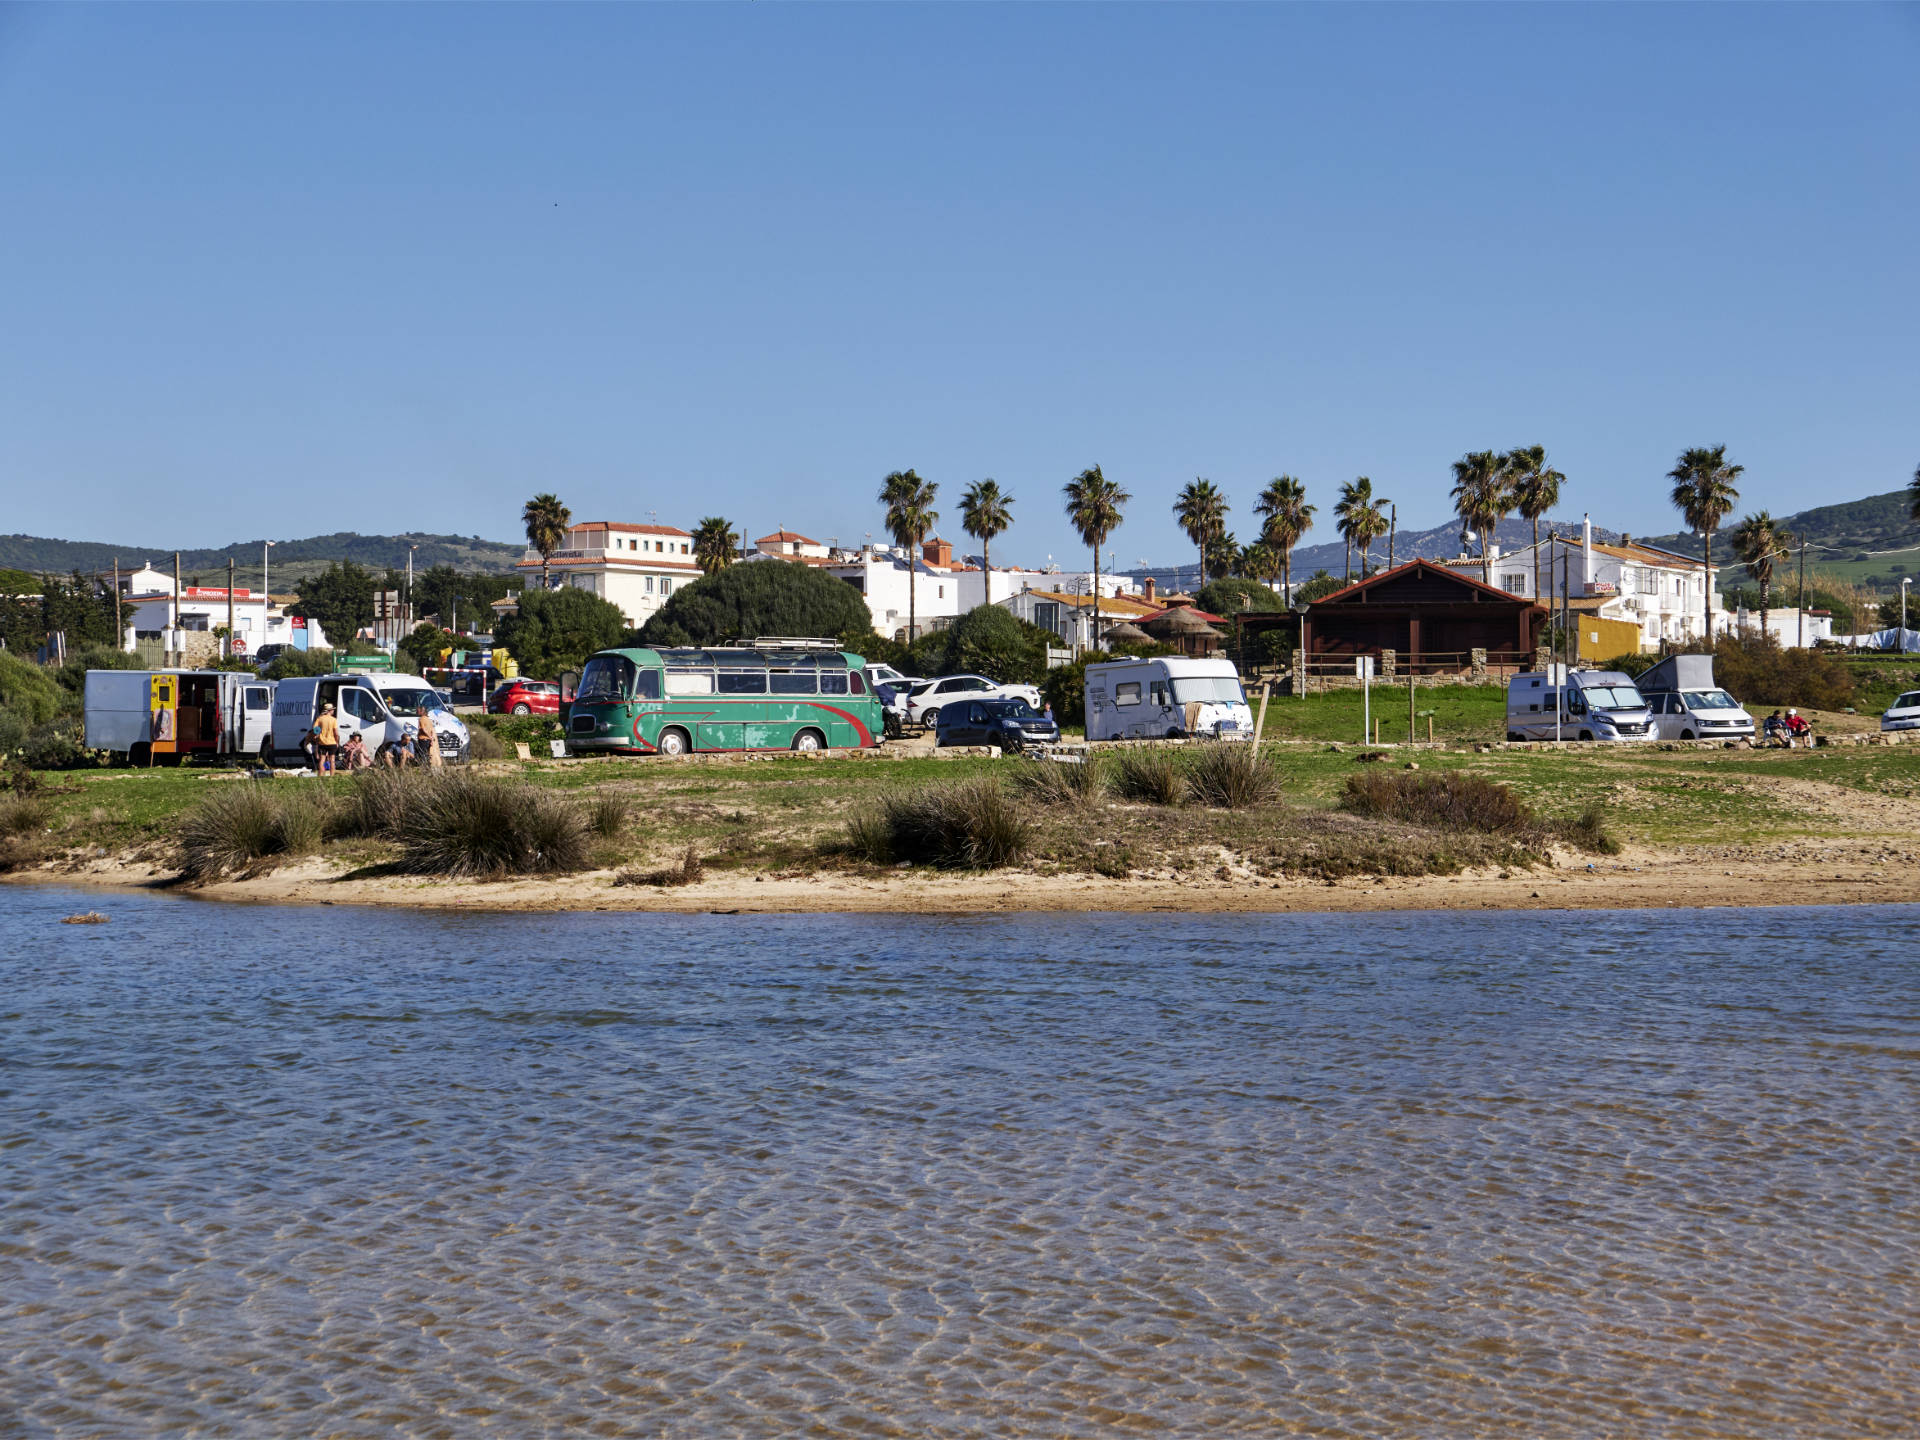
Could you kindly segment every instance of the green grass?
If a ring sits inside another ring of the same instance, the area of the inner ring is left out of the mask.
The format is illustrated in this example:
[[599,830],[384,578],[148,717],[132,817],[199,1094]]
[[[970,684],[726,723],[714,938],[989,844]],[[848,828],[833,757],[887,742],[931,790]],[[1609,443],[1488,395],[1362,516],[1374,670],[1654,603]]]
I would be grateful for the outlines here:
[[[1427,740],[1427,718],[1418,712],[1431,710],[1435,740],[1504,740],[1506,691],[1502,684],[1476,686],[1418,686],[1414,692],[1415,739]],[[1362,743],[1363,737],[1363,696],[1357,688],[1299,696],[1275,696],[1270,699],[1263,733],[1265,737]],[[1380,721],[1380,739],[1388,744],[1408,739],[1408,692],[1405,683],[1381,682],[1371,688],[1371,715]],[[1258,695],[1253,698],[1257,717]]]

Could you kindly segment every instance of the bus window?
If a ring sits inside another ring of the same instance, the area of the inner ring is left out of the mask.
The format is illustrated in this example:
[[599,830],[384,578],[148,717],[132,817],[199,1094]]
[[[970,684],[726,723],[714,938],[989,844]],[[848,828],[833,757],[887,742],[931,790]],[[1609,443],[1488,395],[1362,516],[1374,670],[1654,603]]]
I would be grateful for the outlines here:
[[[851,694],[863,694],[867,693],[864,677],[860,672],[850,672]],[[834,693],[846,693],[845,686],[835,688]],[[823,691],[826,687],[825,683],[826,679],[839,677],[823,677]]]
[[[822,672],[819,678],[820,694],[844,695],[848,693],[849,677],[845,672]],[[855,681],[860,677],[854,676]]]
[[635,699],[657,700],[661,698],[661,687],[660,672],[652,669],[645,669],[638,672],[635,681],[633,693]]
[[811,672],[774,671],[769,676],[771,694],[801,695],[817,693],[816,676]]
[[714,693],[714,676],[712,671],[681,669],[669,669],[666,674],[666,690],[669,695],[704,695]]
[[718,693],[735,695],[750,694],[766,694],[768,687],[768,677],[765,671],[720,671],[718,678]]

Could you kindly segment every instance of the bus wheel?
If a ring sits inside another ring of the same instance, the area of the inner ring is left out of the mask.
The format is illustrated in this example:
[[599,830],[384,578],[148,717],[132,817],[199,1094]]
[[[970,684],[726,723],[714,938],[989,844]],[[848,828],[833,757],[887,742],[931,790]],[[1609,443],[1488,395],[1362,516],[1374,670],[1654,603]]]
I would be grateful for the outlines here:
[[807,729],[802,731],[795,737],[792,748],[799,752],[815,752],[824,750],[826,746],[825,738],[818,730]]
[[680,756],[689,753],[692,747],[685,731],[678,728],[669,728],[662,732],[658,744],[659,754],[670,756]]

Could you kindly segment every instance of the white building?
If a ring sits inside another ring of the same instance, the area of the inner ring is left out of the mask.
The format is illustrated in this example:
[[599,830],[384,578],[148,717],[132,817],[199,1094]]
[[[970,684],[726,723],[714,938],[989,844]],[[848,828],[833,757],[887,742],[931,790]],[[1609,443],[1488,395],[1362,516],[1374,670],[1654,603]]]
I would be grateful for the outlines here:
[[[906,638],[909,610],[909,578],[914,585],[912,612],[918,635],[944,628],[966,612],[990,600],[997,603],[1028,589],[1086,596],[1094,590],[1092,573],[995,567],[990,573],[979,564],[955,558],[950,542],[936,537],[926,540],[910,564],[906,550],[877,546],[832,554],[825,560],[795,556],[800,563],[815,564],[853,585],[866,599],[875,631],[890,638]],[[1105,596],[1125,594],[1129,588],[1125,577],[1109,573],[1100,577],[1099,593]]]
[[[571,525],[564,547],[554,552],[546,563],[554,588],[575,587],[598,595],[619,607],[629,626],[643,625],[679,587],[700,577],[701,572],[692,555],[692,533],[675,527],[600,521]],[[536,589],[544,566],[539,551],[529,548],[516,567]]]
[[[1536,547],[1529,545],[1510,552],[1493,551],[1492,584],[1511,594],[1536,599],[1550,608],[1561,598],[1602,598],[1598,612],[1601,618],[1631,622],[1641,629],[1641,649],[1657,651],[1662,642],[1685,642],[1704,638],[1704,607],[1711,602],[1715,634],[1728,630],[1731,617],[1703,561],[1634,543],[1625,535],[1618,546],[1593,542],[1589,522],[1580,540],[1541,541],[1538,550],[1540,594],[1534,592]],[[1440,563],[1482,579],[1482,560],[1464,557]]]
[[266,644],[291,645],[299,649],[328,649],[328,640],[318,622],[286,615],[284,606],[296,598],[288,595],[275,599],[245,587],[234,587],[230,610],[228,588],[184,585],[176,600],[172,577],[149,566],[123,575],[123,649],[133,651],[140,641],[156,642],[169,652],[215,653],[214,633],[232,624],[232,653],[238,656],[254,655]]
[[753,542],[758,556],[768,558],[804,558],[827,559],[831,552],[827,545],[783,528]]
[[[1766,614],[1766,633],[1784,648],[1810,647],[1819,641],[1834,639],[1832,613],[1826,610],[1808,610],[1803,614],[1796,606],[1770,607]],[[1743,607],[1733,613],[1730,622],[1731,632],[1745,636],[1759,636],[1761,624],[1761,612]]]

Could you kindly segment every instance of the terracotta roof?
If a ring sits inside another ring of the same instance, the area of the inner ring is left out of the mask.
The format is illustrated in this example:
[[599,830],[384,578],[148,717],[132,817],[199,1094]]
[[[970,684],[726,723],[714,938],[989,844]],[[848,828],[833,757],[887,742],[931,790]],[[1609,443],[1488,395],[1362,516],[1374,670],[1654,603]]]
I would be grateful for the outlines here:
[[796,542],[801,544],[814,545],[822,543],[796,533],[782,529],[771,534],[760,537],[752,543],[759,544]]
[[646,524],[632,524],[621,522],[603,522],[577,522],[569,526],[569,532],[594,529],[629,533],[692,538],[692,533],[675,527]]
[[[664,570],[697,571],[699,566],[689,558],[672,558],[635,552],[631,554],[613,552],[601,557],[568,557],[556,556],[546,563],[553,569],[584,566],[616,566],[642,570]],[[515,568],[536,571],[542,569],[542,562],[538,558],[516,562]]]
[[[1116,615],[1129,620],[1138,620],[1157,611],[1157,607],[1149,606],[1121,597],[1102,596],[1099,600],[1099,610],[1102,615]],[[1033,590],[1025,592],[1041,599],[1067,604],[1080,608],[1088,608],[1089,596],[1049,591]]]

